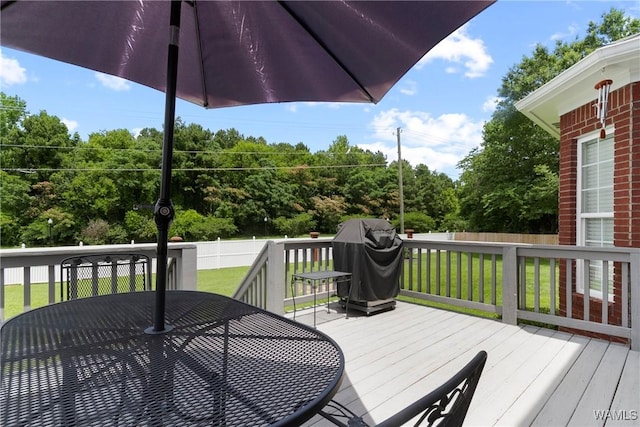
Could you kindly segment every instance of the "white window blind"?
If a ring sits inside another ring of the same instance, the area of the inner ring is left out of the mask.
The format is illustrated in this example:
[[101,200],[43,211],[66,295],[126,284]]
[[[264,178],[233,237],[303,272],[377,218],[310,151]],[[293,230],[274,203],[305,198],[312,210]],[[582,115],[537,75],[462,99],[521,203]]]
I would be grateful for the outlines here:
[[[608,132],[608,138],[600,139],[596,137],[586,138],[580,142],[580,149],[578,191],[580,198],[578,217],[578,244],[593,247],[613,247],[613,210],[614,141],[613,132]],[[602,298],[602,287],[603,281],[607,283],[609,298],[612,298],[613,288],[613,265],[606,266],[607,278],[603,277],[605,266],[603,261],[588,261],[588,277],[581,277],[582,268],[578,268],[578,290],[584,292],[584,285],[588,281],[591,296]]]

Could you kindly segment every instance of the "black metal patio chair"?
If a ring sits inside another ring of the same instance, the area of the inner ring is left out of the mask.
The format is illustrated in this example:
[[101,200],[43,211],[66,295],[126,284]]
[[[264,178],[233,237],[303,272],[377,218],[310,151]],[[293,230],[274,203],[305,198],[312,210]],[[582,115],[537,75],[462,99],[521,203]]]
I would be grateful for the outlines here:
[[[481,350],[474,358],[449,380],[423,397],[377,425],[379,427],[395,427],[402,426],[412,420],[416,419],[414,427],[424,423],[429,426],[434,425],[451,427],[456,426],[462,426],[487,358],[487,353]],[[324,417],[336,425],[345,427],[360,426],[368,426],[361,417],[355,414],[345,406],[333,400],[319,413]]]
[[134,253],[100,254],[77,256],[66,258],[61,263],[61,300],[67,300],[85,297],[127,292],[151,290],[151,264],[148,256]]

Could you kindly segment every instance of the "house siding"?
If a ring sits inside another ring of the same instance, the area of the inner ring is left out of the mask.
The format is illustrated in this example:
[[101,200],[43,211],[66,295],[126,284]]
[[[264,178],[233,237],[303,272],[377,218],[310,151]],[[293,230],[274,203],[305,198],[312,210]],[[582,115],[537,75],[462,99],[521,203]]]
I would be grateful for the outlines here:
[[[619,247],[640,247],[640,82],[634,82],[610,93],[606,125],[615,127],[614,164],[614,246]],[[594,101],[577,108],[560,117],[559,214],[559,244],[564,245],[576,245],[577,181],[578,173],[577,169],[578,159],[577,141],[580,136],[600,130],[600,123],[596,117],[594,105],[595,97],[594,91]],[[614,303],[608,303],[608,324],[621,325],[622,320],[621,293],[621,268],[614,264]],[[576,291],[575,275],[575,264],[572,264],[572,294],[572,317],[582,319],[584,311],[584,296]],[[566,291],[567,263],[563,261],[560,266],[560,310],[565,315],[567,310]],[[591,298],[589,312],[591,320],[598,321],[602,318],[602,300]],[[581,333],[602,338],[610,338],[602,334]]]

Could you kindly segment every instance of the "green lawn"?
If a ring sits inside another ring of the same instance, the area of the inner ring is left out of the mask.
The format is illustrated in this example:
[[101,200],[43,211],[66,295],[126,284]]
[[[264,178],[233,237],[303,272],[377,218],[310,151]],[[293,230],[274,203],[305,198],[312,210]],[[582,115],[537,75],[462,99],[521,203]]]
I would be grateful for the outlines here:
[[[248,270],[249,266],[220,269],[204,270],[199,270],[197,276],[197,289],[201,291],[218,293],[227,296],[231,296]],[[23,311],[24,302],[22,285],[5,285],[5,319],[15,316]],[[48,286],[45,282],[31,285],[31,308],[36,308],[48,304],[48,298],[47,293]],[[55,301],[60,301],[60,284],[56,282]],[[155,282],[155,274],[152,280]]]
[[[444,296],[466,300],[480,302],[480,277],[483,276],[482,302],[492,304],[492,276],[491,255],[485,255],[481,267],[479,254],[471,254],[471,278],[469,278],[469,253],[450,252],[448,264],[446,253],[441,253],[439,261],[440,267],[440,277],[438,283],[435,266],[439,263],[435,252],[430,253],[430,293]],[[540,312],[549,312],[551,297],[550,285],[551,281],[551,269],[549,260],[540,260],[538,267],[538,281],[540,288],[538,305]],[[424,292],[427,287],[427,256],[425,252],[419,261],[415,254],[412,262],[413,290]],[[536,269],[533,259],[527,259],[525,272],[526,294],[526,309],[532,309],[535,305],[535,287]],[[497,305],[502,305],[502,263],[501,256],[496,256],[495,275],[495,300]],[[559,268],[556,262],[555,271],[555,300],[556,310],[559,309],[558,285],[559,281]],[[405,259],[405,284],[409,281],[409,261]],[[400,297],[406,301],[425,303],[421,299]],[[421,262],[421,282],[418,286],[418,266]],[[477,310],[455,309],[474,314],[481,314]],[[434,303],[427,304],[443,308],[451,308],[445,305]],[[496,316],[490,313],[482,312],[484,316]],[[447,264],[449,273],[449,280],[447,280]],[[404,289],[409,289],[407,284]]]
[[237,288],[249,269],[248,265],[241,267],[235,267],[218,269],[204,270],[199,270],[197,278],[197,287],[198,291],[217,293],[222,295],[231,296]]

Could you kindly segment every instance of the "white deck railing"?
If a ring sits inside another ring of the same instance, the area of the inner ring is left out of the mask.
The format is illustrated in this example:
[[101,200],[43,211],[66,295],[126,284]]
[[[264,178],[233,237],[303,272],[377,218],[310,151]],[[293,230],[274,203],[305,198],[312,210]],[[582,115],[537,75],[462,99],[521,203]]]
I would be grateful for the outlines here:
[[[632,350],[640,350],[640,250],[632,248],[598,248],[448,241],[406,239],[404,266],[400,283],[401,295],[492,314],[506,323],[516,324],[520,321],[529,321],[605,335],[631,343]],[[291,302],[291,277],[293,273],[332,269],[331,239],[310,239],[294,241],[269,241],[243,280],[234,297],[278,313],[284,313],[284,307]],[[590,278],[592,286],[581,286],[579,281],[590,277],[588,262],[598,262],[606,284],[600,284],[601,293],[592,291],[594,276]],[[296,300],[310,299],[314,289],[296,289]],[[613,284],[613,293],[609,294],[609,281]]]
[[[509,324],[530,321],[606,335],[630,342],[633,350],[640,350],[640,250],[633,248],[599,248],[405,239],[405,262],[400,283],[401,295],[488,313]],[[276,313],[283,313],[292,303],[291,275],[298,273],[333,269],[331,238],[314,239],[286,239],[267,242],[233,296]],[[23,272],[23,311],[32,308],[32,272],[38,268],[47,270],[47,304],[59,300],[59,264],[62,259],[72,255],[100,252],[141,252],[155,258],[156,244],[125,245],[5,250],[0,251],[0,320],[5,318],[5,269],[21,268]],[[170,265],[169,288],[196,289],[197,251],[195,244],[169,243]],[[601,267],[601,277],[609,278],[599,293],[579,283],[589,276],[589,261],[597,261]],[[296,283],[296,303],[312,300],[313,288]],[[613,285],[613,293],[609,294],[609,280]],[[316,289],[319,295],[327,290]]]
[[[23,289],[23,312],[32,308],[32,298],[33,284],[45,282],[47,287],[47,303],[51,304],[60,301],[60,280],[61,276],[60,263],[65,258],[79,255],[107,253],[139,253],[149,256],[153,261],[152,272],[155,272],[156,244],[136,244],[130,245],[71,246],[65,247],[13,249],[0,251],[0,322],[5,319],[5,288],[6,275],[11,269],[14,274],[16,269],[22,270],[21,284]],[[197,249],[194,244],[182,243],[168,243],[168,255],[170,259],[168,266],[168,289],[196,289],[197,261]]]

